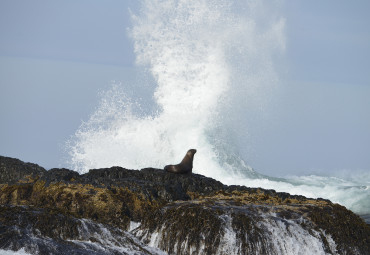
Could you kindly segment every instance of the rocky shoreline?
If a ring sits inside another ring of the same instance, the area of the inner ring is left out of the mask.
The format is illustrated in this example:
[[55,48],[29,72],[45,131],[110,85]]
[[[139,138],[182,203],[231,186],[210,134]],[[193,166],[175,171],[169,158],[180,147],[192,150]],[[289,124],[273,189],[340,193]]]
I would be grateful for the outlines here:
[[168,173],[160,169],[147,168],[140,170],[130,170],[119,167],[92,170],[82,175],[74,171],[66,169],[55,169],[47,170],[35,164],[23,162],[17,159],[0,156],[0,249],[17,251],[22,248],[27,252],[33,254],[289,254],[370,254],[370,226],[357,215],[342,206],[323,199],[313,199],[257,188],[250,188],[242,186],[227,186],[216,180],[197,174],[183,175]]

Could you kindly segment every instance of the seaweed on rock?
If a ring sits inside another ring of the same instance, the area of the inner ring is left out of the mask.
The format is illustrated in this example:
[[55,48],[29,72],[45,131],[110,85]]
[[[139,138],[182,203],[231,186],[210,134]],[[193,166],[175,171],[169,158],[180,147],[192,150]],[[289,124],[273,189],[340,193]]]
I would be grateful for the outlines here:
[[[198,174],[180,175],[169,173],[159,169],[148,168],[138,171],[116,167],[92,170],[82,175],[67,169],[53,169],[48,171],[36,165],[0,156],[0,249],[9,248],[15,250],[26,247],[35,253],[46,254],[48,244],[55,248],[54,254],[64,245],[69,253],[76,254],[83,247],[94,250],[88,240],[101,247],[108,247],[109,252],[101,254],[116,254],[118,250],[125,255],[126,249],[134,249],[137,254],[158,254],[159,250],[150,250],[149,246],[156,247],[169,254],[261,254],[298,253],[305,254],[314,252],[318,254],[369,254],[370,228],[363,220],[352,212],[341,206],[324,199],[312,199],[264,189],[224,185],[218,181]],[[101,225],[112,235],[117,235],[118,240],[125,240],[123,246],[109,247],[109,242],[116,242],[116,236],[104,243],[100,242],[90,233],[85,232],[98,230]],[[140,241],[127,232],[132,221],[142,223],[132,232]],[[41,242],[34,242],[35,247],[30,248],[32,236]],[[88,225],[87,231],[82,230]]]

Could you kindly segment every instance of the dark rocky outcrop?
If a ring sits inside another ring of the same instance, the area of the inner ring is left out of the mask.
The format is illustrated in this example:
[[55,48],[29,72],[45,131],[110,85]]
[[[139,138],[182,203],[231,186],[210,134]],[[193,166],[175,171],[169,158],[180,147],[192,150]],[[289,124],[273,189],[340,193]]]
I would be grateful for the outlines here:
[[[332,254],[368,254],[370,247],[370,227],[359,217],[344,207],[323,199],[313,199],[263,189],[224,185],[218,181],[198,174],[182,175],[168,173],[159,169],[147,168],[139,171],[115,167],[104,169],[95,169],[81,175],[74,171],[66,169],[52,169],[48,171],[34,164],[24,163],[16,159],[0,157],[0,248],[17,250],[22,247],[28,247],[27,251],[35,253],[35,249],[26,244],[28,239],[36,236],[40,242],[37,246],[40,254],[58,253],[58,247],[68,247],[69,254],[85,254],[77,252],[84,248],[92,249],[87,243],[93,242],[100,247],[106,245],[112,241],[93,240],[93,235],[86,237],[81,234],[82,225],[89,224],[91,232],[98,231],[98,226],[103,226],[125,244],[109,248],[105,254],[125,254],[123,251],[126,246],[138,254],[156,254],[157,250],[150,250],[146,244],[156,247],[170,254],[273,254],[279,254],[289,252],[305,254],[313,251]],[[43,248],[47,240],[53,242],[54,252]],[[140,226],[133,230],[131,235],[128,231],[132,222],[141,222]],[[293,243],[303,241],[301,246],[289,246],[289,242]],[[81,240],[73,243],[67,240]]]
[[21,181],[25,179],[34,179],[38,177],[43,176],[47,171],[43,168],[35,164],[29,163],[25,163],[18,159],[7,157],[0,156],[0,182],[9,184],[14,183]]

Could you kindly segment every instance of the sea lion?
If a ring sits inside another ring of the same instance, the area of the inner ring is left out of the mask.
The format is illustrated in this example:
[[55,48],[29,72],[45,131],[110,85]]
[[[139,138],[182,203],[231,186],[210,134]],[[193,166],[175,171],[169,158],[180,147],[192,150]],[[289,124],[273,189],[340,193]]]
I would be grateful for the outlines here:
[[182,161],[179,164],[175,165],[168,165],[164,167],[164,170],[168,172],[175,173],[183,174],[192,173],[193,163],[194,154],[196,153],[196,149],[189,149]]

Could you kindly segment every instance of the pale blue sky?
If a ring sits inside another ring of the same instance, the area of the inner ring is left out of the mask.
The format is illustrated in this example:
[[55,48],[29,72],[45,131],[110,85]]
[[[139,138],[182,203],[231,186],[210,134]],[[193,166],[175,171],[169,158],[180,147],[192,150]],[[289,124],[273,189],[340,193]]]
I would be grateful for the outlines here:
[[[136,9],[136,1],[101,0],[65,0],[61,1],[35,0],[0,0],[0,155],[10,156],[37,163],[47,168],[65,166],[63,145],[77,129],[82,120],[86,120],[96,106],[99,98],[98,93],[110,86],[112,80],[121,81],[134,80],[134,54],[131,40],[127,37],[127,29],[130,25],[128,8]],[[256,124],[249,127],[250,141],[243,153],[249,164],[260,172],[273,175],[311,173],[318,172],[322,173],[345,169],[370,169],[370,15],[370,1],[342,1],[328,0],[324,1],[285,1],[282,15],[286,18],[287,48],[282,62],[278,65],[282,86],[267,117],[254,119]]]

